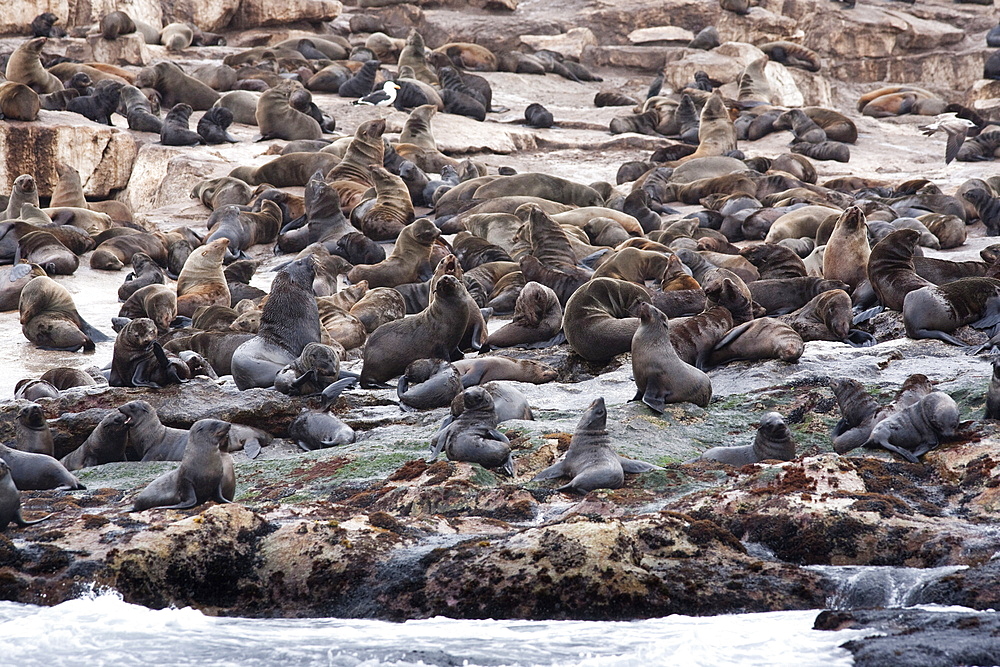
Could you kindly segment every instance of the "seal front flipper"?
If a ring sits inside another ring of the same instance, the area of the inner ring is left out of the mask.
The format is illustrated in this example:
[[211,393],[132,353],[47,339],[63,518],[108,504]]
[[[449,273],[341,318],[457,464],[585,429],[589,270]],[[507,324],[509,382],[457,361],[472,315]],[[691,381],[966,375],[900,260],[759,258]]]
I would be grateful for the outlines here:
[[886,442],[877,442],[873,443],[889,451],[897,454],[912,463],[921,463],[914,453],[908,450],[891,444]]
[[101,331],[97,329],[81,318],[80,319],[80,328],[94,343],[111,341],[112,339]]
[[194,487],[189,483],[178,484],[178,495],[180,499],[177,504],[169,506],[160,506],[159,509],[174,509],[178,510],[191,509],[197,505],[197,496]]
[[213,498],[214,501],[224,504],[229,504],[233,503],[233,500],[229,499],[224,496],[223,484],[220,480],[220,483],[215,490]]
[[503,465],[495,469],[498,472],[512,478],[515,476],[515,469],[514,462],[512,457],[513,456],[509,454]]
[[159,388],[162,386],[154,381],[146,379],[148,376],[148,372],[151,365],[149,361],[143,361],[136,364],[133,375],[129,382],[131,387],[138,387]]
[[343,391],[356,383],[358,379],[354,377],[348,377],[337,381],[329,385],[321,392],[323,399],[322,405],[328,407],[340,396]]
[[425,461],[429,463],[437,460],[445,445],[444,438],[441,437],[443,431],[439,430],[439,432],[433,436],[430,442],[430,448],[429,453]]
[[557,478],[565,476],[566,472],[565,468],[564,461],[560,461],[543,470],[534,476],[531,481],[538,481]]
[[662,414],[665,408],[665,402],[671,398],[673,392],[669,389],[660,386],[660,378],[654,375],[647,378],[647,383],[644,394],[641,398],[642,402],[656,412]]
[[873,335],[858,329],[850,329],[847,338],[843,341],[855,347],[869,347],[876,344],[877,340]]
[[868,321],[885,310],[885,306],[879,305],[859,312],[852,318],[852,324],[856,325]]
[[624,472],[627,473],[634,474],[647,472],[655,470],[662,470],[662,467],[633,459],[631,459],[618,455],[618,459],[622,466]]
[[251,460],[256,459],[262,451],[258,438],[253,438],[244,442],[244,451]]
[[502,433],[496,429],[490,429],[487,434],[493,439],[504,443],[509,445],[509,439]]

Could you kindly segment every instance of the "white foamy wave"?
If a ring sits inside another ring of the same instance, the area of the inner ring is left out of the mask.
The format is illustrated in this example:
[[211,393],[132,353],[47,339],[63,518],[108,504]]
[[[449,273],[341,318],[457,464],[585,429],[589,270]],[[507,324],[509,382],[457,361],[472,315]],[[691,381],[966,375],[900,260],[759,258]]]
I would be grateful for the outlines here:
[[124,602],[115,592],[91,594],[49,608],[0,602],[0,662],[21,667],[80,664],[91,666],[202,665],[243,667],[327,665],[333,667],[460,665],[489,667],[538,665],[600,667],[667,664],[688,666],[849,667],[854,662],[841,643],[868,634],[864,631],[819,632],[811,629],[817,611],[780,612],[712,617],[675,616],[633,622],[535,621],[470,621],[436,618],[398,624],[376,621],[332,619],[256,619],[211,617],[191,608],[154,610]]

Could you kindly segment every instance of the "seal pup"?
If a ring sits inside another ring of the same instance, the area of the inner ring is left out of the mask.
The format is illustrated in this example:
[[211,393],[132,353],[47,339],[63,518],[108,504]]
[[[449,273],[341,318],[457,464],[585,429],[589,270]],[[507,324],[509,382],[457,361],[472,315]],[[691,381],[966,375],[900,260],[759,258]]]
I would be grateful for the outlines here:
[[397,383],[397,396],[404,405],[419,410],[447,407],[464,390],[460,372],[454,365],[442,359],[418,359],[409,364]]
[[20,451],[0,444],[0,458],[10,467],[10,475],[15,485],[18,490],[48,490],[52,489],[77,490],[86,488],[64,465],[49,455]]
[[947,136],[945,155],[946,165],[954,160],[967,136],[969,129],[977,127],[975,123],[965,118],[959,118],[956,112],[940,113],[933,123],[918,127],[925,136],[931,136],[939,131],[944,131]]
[[190,372],[186,364],[176,358],[170,358],[156,339],[158,334],[157,325],[149,318],[142,317],[132,320],[120,331],[115,341],[108,385],[115,387],[145,387],[160,388],[170,384],[179,384],[190,377]]
[[232,373],[237,386],[241,390],[253,387],[269,387],[274,384],[276,374],[299,357],[307,344],[321,342],[321,328],[318,308],[312,286],[315,275],[314,264],[310,258],[304,258],[290,263],[275,275],[268,299],[262,310],[260,326],[256,335],[239,346],[233,354],[231,365]]
[[6,530],[7,526],[11,523],[24,527],[36,524],[50,518],[52,514],[33,521],[24,520],[20,512],[20,495],[11,477],[9,465],[0,460],[0,531]]
[[222,503],[231,503],[235,494],[235,476],[231,457],[226,450],[228,445],[230,426],[228,422],[212,419],[202,419],[193,424],[179,467],[157,478],[138,494],[134,501],[132,511],[141,511],[152,508],[173,509],[188,509],[212,500]]
[[124,461],[129,429],[128,418],[121,410],[112,410],[101,420],[88,437],[81,445],[60,460],[67,470],[71,471],[112,462]]
[[18,410],[15,426],[15,447],[20,451],[54,456],[54,447],[53,438],[48,423],[41,406],[33,403]]
[[177,279],[177,310],[179,315],[192,317],[199,306],[216,305],[230,306],[231,298],[223,267],[223,259],[230,243],[229,238],[221,238],[193,250],[185,261]]
[[552,113],[539,103],[532,103],[526,107],[524,114],[526,124],[532,127],[542,129],[552,127],[554,121]]
[[510,477],[514,477],[515,469],[508,438],[497,429],[498,422],[492,395],[483,387],[472,387],[462,392],[464,410],[449,423],[443,426],[433,437],[430,442],[430,451],[427,461],[432,463],[443,450],[449,460],[476,463]]
[[558,377],[558,371],[547,364],[525,359],[515,359],[499,356],[479,356],[473,359],[453,361],[455,367],[461,375],[462,383],[466,388],[492,381],[505,380],[541,384],[553,381]]
[[542,347],[557,344],[566,337],[558,335],[562,328],[563,310],[553,289],[531,280],[520,290],[515,304],[513,320],[490,335],[487,341],[491,347]]
[[760,462],[769,459],[787,461],[794,459],[796,446],[791,433],[782,416],[775,412],[767,412],[760,420],[753,444],[735,447],[713,447],[700,456],[684,463],[690,463],[701,460],[711,460],[739,467]]
[[873,429],[865,447],[881,447],[898,454],[911,463],[919,463],[919,457],[934,449],[945,439],[953,436],[959,427],[959,411],[956,403],[949,395],[939,391],[934,391],[924,396],[918,401],[879,422]]
[[181,460],[188,437],[188,431],[163,425],[153,407],[145,400],[135,400],[118,407],[119,411],[126,416],[126,424],[128,428],[128,449],[138,458],[143,461]]
[[142,252],[137,252],[132,255],[130,262],[133,270],[126,275],[124,283],[118,289],[118,297],[121,302],[127,301],[130,296],[142,288],[152,285],[162,285],[166,282],[162,267],[147,254]]
[[538,473],[531,481],[538,481],[563,477],[572,477],[571,482],[555,490],[586,493],[598,488],[618,489],[624,485],[624,473],[639,473],[659,469],[654,465],[620,456],[610,447],[610,438],[606,429],[607,413],[603,396],[591,403],[579,421],[565,456],[561,460]]
[[66,36],[66,31],[60,26],[54,26],[60,20],[56,15],[50,12],[44,12],[33,19],[30,25],[33,37],[46,37],[61,38]]
[[632,366],[637,392],[633,400],[640,400],[656,412],[662,414],[665,403],[690,402],[704,408],[709,404],[712,394],[711,380],[706,373],[681,361],[670,340],[667,317],[660,310],[648,303],[638,304],[637,313],[640,323],[632,339]]
[[289,425],[288,436],[304,451],[312,451],[347,444],[354,443],[356,436],[355,431],[348,425],[327,411],[307,411],[300,415]]
[[287,395],[307,395],[320,392],[337,380],[340,369],[340,356],[333,347],[320,343],[308,343],[298,358],[277,373],[274,380],[274,389]]
[[177,297],[173,289],[165,285],[159,284],[150,284],[136,291],[123,303],[117,316],[131,319],[138,318],[148,318],[153,321],[159,334],[163,334],[167,332],[177,317]]
[[202,138],[197,132],[189,130],[189,120],[193,110],[191,106],[185,103],[178,103],[172,107],[165,117],[161,127],[160,136],[160,144],[174,146],[190,146],[204,143]]
[[215,106],[205,112],[197,124],[196,129],[197,133],[205,144],[238,143],[238,139],[230,134],[227,130],[233,121],[233,114],[230,109],[220,106]]
[[65,103],[65,98],[75,95],[75,91],[61,91],[48,95],[40,96],[27,85],[10,81],[1,81],[0,86],[0,116],[8,120],[33,121],[37,119],[40,109],[48,109],[52,106],[56,106],[58,111]]

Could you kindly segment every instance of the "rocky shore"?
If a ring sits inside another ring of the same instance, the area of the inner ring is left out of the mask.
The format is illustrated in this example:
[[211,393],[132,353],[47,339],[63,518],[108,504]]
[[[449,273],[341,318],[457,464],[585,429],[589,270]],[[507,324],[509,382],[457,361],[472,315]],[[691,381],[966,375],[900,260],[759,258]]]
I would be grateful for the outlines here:
[[[868,326],[879,344],[859,349],[843,343],[809,342],[798,362],[735,362],[709,371],[715,397],[706,409],[679,403],[658,415],[636,401],[629,354],[595,365],[563,346],[490,353],[544,361],[559,371],[557,382],[540,385],[513,383],[529,400],[536,420],[502,422],[518,467],[512,480],[470,463],[423,460],[447,409],[414,411],[401,406],[394,390],[347,390],[333,411],[359,434],[355,443],[303,454],[286,436],[290,421],[320,401],[199,378],[163,389],[88,387],[40,401],[53,432],[57,458],[77,448],[106,414],[132,399],[148,400],[167,426],[186,428],[207,416],[264,429],[276,437],[255,459],[236,451],[236,503],[130,513],[135,493],[176,463],[115,462],[77,472],[87,490],[21,492],[25,519],[56,513],[45,522],[0,533],[0,599],[45,605],[73,598],[92,582],[119,590],[126,601],[154,607],[190,605],[223,615],[372,617],[393,620],[427,617],[621,620],[668,615],[827,608],[838,582],[815,565],[909,567],[968,566],[924,585],[910,600],[991,610],[1000,605],[999,443],[997,422],[982,418],[991,366],[987,359],[937,341],[906,339],[899,313],[883,313]],[[771,81],[783,105],[828,105],[855,120],[860,136],[849,163],[815,162],[821,180],[859,175],[893,183],[924,177],[951,195],[965,180],[1000,174],[993,163],[943,162],[943,140],[920,135],[926,115],[873,119],[854,111],[859,94],[891,82],[919,85],[992,119],[1000,117],[995,82],[981,81],[987,31],[997,23],[990,8],[947,2],[860,1],[853,11],[826,0],[763,0],[742,16],[696,0],[649,3],[574,0],[556,7],[534,0],[487,2],[362,3],[361,8],[324,0],[271,5],[250,0],[176,4],[166,15],[158,3],[136,0],[129,9],[148,22],[190,21],[227,37],[228,46],[190,48],[169,56],[163,47],[124,42],[113,60],[134,69],[166,57],[191,66],[304,32],[341,33],[360,15],[375,17],[393,38],[418,28],[429,45],[469,40],[497,51],[523,47],[555,49],[593,69],[603,82],[576,82],[557,77],[487,71],[497,108],[484,123],[445,113],[433,119],[439,150],[486,165],[560,174],[576,182],[614,181],[619,166],[668,143],[660,137],[607,131],[622,109],[593,107],[595,92],[613,90],[640,98],[661,67],[668,86],[681,88],[698,68],[726,83],[761,53],[753,44],[791,38],[816,51],[825,63],[818,73],[774,64]],[[152,134],[129,132],[120,116],[107,128],[67,112],[41,111],[37,122],[0,121],[0,193],[21,173],[35,174],[42,197],[51,194],[57,162],[69,161],[80,171],[87,197],[120,199],[147,229],[202,228],[210,210],[188,195],[198,181],[269,161],[282,142],[255,143],[258,128],[234,123],[235,145],[163,147]],[[829,433],[841,417],[828,381],[850,376],[884,404],[912,373],[922,373],[958,403],[962,424],[956,436],[913,465],[878,449],[834,454]],[[618,452],[664,469],[628,477],[624,488],[572,496],[530,479],[564,453],[582,410],[599,395],[607,401],[610,438]],[[20,335],[17,312],[0,313],[0,353],[14,368],[0,382],[9,396],[16,380],[58,365],[102,366],[111,360],[112,343],[99,343],[93,356],[37,350]],[[706,461],[683,463],[711,447],[750,444],[761,414],[779,411],[798,442],[795,460],[733,467]],[[110,335],[121,277],[84,267],[64,280],[84,317]],[[373,116],[386,119],[387,135],[400,132],[408,114],[389,108],[357,107],[334,95],[313,95],[345,135]],[[10,53],[22,40],[36,9],[0,19],[0,54]],[[89,60],[108,47],[88,36],[49,40],[49,50]],[[962,246],[927,256],[971,260],[993,240],[978,221]],[[932,632],[989,626],[980,616],[905,619]],[[790,135],[783,131],[739,146],[749,157],[784,153]],[[702,52],[668,42],[716,25],[724,45]],[[555,127],[539,130],[520,124],[529,102],[542,102],[556,117]],[[63,21],[71,31],[97,22],[99,7],[79,1]],[[857,612],[823,621],[830,628],[849,622],[900,626],[897,618]],[[251,253],[263,262],[253,282],[265,289],[280,259],[261,245]],[[11,441],[21,401],[0,402],[0,436]],[[633,31],[668,26],[687,31],[639,43]],[[985,338],[967,327],[957,334],[971,343]],[[859,648],[856,664],[893,664],[868,658]],[[344,367],[360,372],[357,352]]]

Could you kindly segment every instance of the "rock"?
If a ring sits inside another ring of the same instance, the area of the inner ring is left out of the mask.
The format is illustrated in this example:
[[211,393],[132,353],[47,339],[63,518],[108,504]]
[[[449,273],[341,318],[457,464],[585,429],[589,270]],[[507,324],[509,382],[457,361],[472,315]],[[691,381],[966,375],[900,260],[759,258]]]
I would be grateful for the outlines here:
[[60,18],[59,25],[65,29],[96,24],[106,14],[115,10],[121,10],[128,14],[131,18],[155,25],[161,25],[163,14],[159,0],[122,0],[121,2],[109,0],[39,0],[35,2],[19,2],[9,3],[0,14],[0,34],[30,35],[29,27],[32,20],[42,12],[52,12]]
[[612,67],[622,67],[638,69],[650,72],[657,72],[663,67],[665,58],[672,59],[669,48],[664,49],[641,46],[589,46],[584,48],[581,61],[585,66]]
[[637,45],[654,46],[676,45],[681,46],[688,44],[694,37],[694,33],[686,29],[674,26],[656,26],[658,27],[643,28],[632,31],[627,37],[630,42]]
[[557,35],[521,35],[520,41],[536,50],[550,50],[561,54],[574,60],[580,60],[584,47],[597,45],[597,40],[593,32],[588,28],[574,28],[563,34]]
[[124,189],[129,182],[139,146],[135,138],[130,132],[95,123],[76,113],[41,110],[35,122],[6,121],[0,124],[0,192],[9,192],[15,179],[24,172],[35,176],[40,196],[49,196],[58,178],[56,166],[60,161],[79,171],[86,196],[106,197],[113,191]]
[[192,147],[179,148],[150,143],[141,147],[136,158],[133,176],[122,197],[138,221],[142,220],[145,213],[151,210],[181,201],[188,201],[192,189],[200,180],[226,174],[234,165],[222,160],[208,148]]
[[230,27],[238,29],[303,22],[316,23],[333,20],[342,12],[343,4],[337,0],[291,0],[287,2],[276,3],[265,0],[241,0],[239,10],[234,17]]
[[127,65],[146,66],[151,60],[150,52],[141,33],[137,32],[120,36],[114,40],[106,40],[99,35],[91,35],[87,37],[86,41],[92,52],[91,60],[98,62],[121,66]]
[[240,10],[241,0],[178,0],[166,6],[167,11],[163,14],[163,22],[154,25],[164,25],[174,22],[190,22],[205,31],[217,32],[228,28]]

